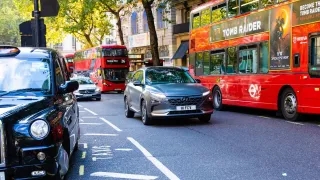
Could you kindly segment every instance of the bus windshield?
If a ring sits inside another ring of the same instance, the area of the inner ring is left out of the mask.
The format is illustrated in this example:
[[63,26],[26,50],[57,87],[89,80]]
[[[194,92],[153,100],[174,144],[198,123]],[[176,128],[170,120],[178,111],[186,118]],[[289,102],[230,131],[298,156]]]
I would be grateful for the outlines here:
[[66,62],[68,63],[72,63],[73,62],[73,58],[66,58]]
[[126,76],[129,71],[128,69],[104,69],[104,75],[103,75],[105,80],[111,81],[115,81],[124,82],[126,78]]
[[127,49],[117,49],[105,48],[103,49],[102,50],[102,56],[105,57],[111,56],[114,57],[114,56],[117,57],[121,57],[128,56],[128,54]]

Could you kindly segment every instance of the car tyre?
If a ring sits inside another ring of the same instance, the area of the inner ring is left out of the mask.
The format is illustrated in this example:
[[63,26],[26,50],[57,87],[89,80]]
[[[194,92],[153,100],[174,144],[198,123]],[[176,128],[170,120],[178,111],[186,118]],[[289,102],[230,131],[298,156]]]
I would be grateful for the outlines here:
[[207,114],[209,115],[203,115],[197,118],[202,122],[207,123],[211,120],[211,114]]
[[128,118],[133,118],[134,116],[134,111],[130,110],[129,103],[126,97],[125,99],[125,116]]
[[282,114],[286,120],[293,121],[298,121],[300,117],[300,114],[297,112],[298,108],[298,103],[295,92],[294,91],[292,88],[288,88],[284,90],[281,96],[281,102],[280,106]]
[[74,152],[78,151],[79,148],[78,141],[77,141],[74,147],[73,153]]
[[97,101],[101,101],[101,98],[96,98]]
[[141,111],[142,121],[144,125],[152,125],[152,120],[150,116],[148,114],[146,101],[142,101],[141,106]]
[[214,109],[219,111],[223,110],[222,98],[222,94],[220,89],[217,85],[213,90],[213,103]]

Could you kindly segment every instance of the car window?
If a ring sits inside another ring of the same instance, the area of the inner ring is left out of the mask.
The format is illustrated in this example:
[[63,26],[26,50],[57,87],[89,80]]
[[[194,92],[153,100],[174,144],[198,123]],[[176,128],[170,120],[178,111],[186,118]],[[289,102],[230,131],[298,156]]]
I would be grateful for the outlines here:
[[64,84],[65,82],[65,81],[62,70],[60,67],[59,62],[58,64],[58,60],[54,60],[55,64],[55,75],[56,79],[55,83],[56,81],[56,86],[59,86]]
[[140,76],[141,73],[142,75],[142,71],[137,71],[133,76],[132,81],[138,81]]
[[160,69],[148,69],[146,72],[146,83],[149,84],[157,84],[176,83],[195,83],[195,81],[187,71],[171,68],[162,68]]

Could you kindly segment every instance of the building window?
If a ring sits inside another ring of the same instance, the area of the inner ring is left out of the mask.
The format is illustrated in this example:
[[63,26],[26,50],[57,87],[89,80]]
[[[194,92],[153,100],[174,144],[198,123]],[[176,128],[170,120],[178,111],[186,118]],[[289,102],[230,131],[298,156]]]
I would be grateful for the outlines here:
[[132,34],[138,34],[137,18],[137,13],[135,12],[133,12],[131,16],[131,30]]
[[163,17],[164,15],[164,9],[162,8],[158,8],[157,11],[157,21],[158,29],[166,28],[165,27],[165,22]]
[[147,18],[146,11],[144,11],[143,16],[143,22],[144,32],[149,32],[148,22]]

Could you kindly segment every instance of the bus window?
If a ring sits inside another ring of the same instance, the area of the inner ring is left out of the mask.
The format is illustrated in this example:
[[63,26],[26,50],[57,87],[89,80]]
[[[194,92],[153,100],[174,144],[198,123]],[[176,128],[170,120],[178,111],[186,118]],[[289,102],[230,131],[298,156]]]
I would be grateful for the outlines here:
[[260,66],[259,64],[260,73],[268,73],[269,67],[268,68],[269,52],[269,42],[267,41],[268,42],[264,42],[260,44]]
[[203,74],[206,75],[210,75],[210,54],[207,50],[205,53],[204,51],[203,58],[203,72],[204,70]]
[[211,21],[210,17],[211,19],[210,14],[210,9],[206,9],[202,11],[201,14],[201,26],[204,26],[210,24],[210,19]]
[[257,0],[240,0],[240,13],[242,14],[256,10],[259,8],[259,1]]
[[211,57],[210,69],[210,73],[211,75],[224,74],[225,70],[225,56],[224,52],[216,53],[218,52],[212,52]]
[[192,25],[193,29],[200,27],[200,17],[199,13],[193,15]]
[[238,8],[239,8],[238,4],[238,0],[228,0],[228,17],[232,17],[237,15],[238,13]]
[[196,75],[198,75],[196,76],[203,75],[203,54],[201,51],[200,53],[196,53],[196,69],[195,67],[196,71]]
[[264,8],[275,4],[275,0],[262,0],[261,3],[262,8]]
[[256,46],[252,47],[244,46],[246,47],[241,47],[239,53],[239,72],[242,73],[257,73],[258,65],[258,61],[257,48]]
[[218,6],[214,6],[212,9],[212,12],[211,17],[212,23],[214,23],[222,20],[226,18],[227,14],[226,3],[224,3]]
[[237,73],[237,58],[236,47],[230,47],[229,49],[228,47],[228,51],[227,53],[228,57],[227,58],[227,65],[226,70],[228,74],[233,74]]

